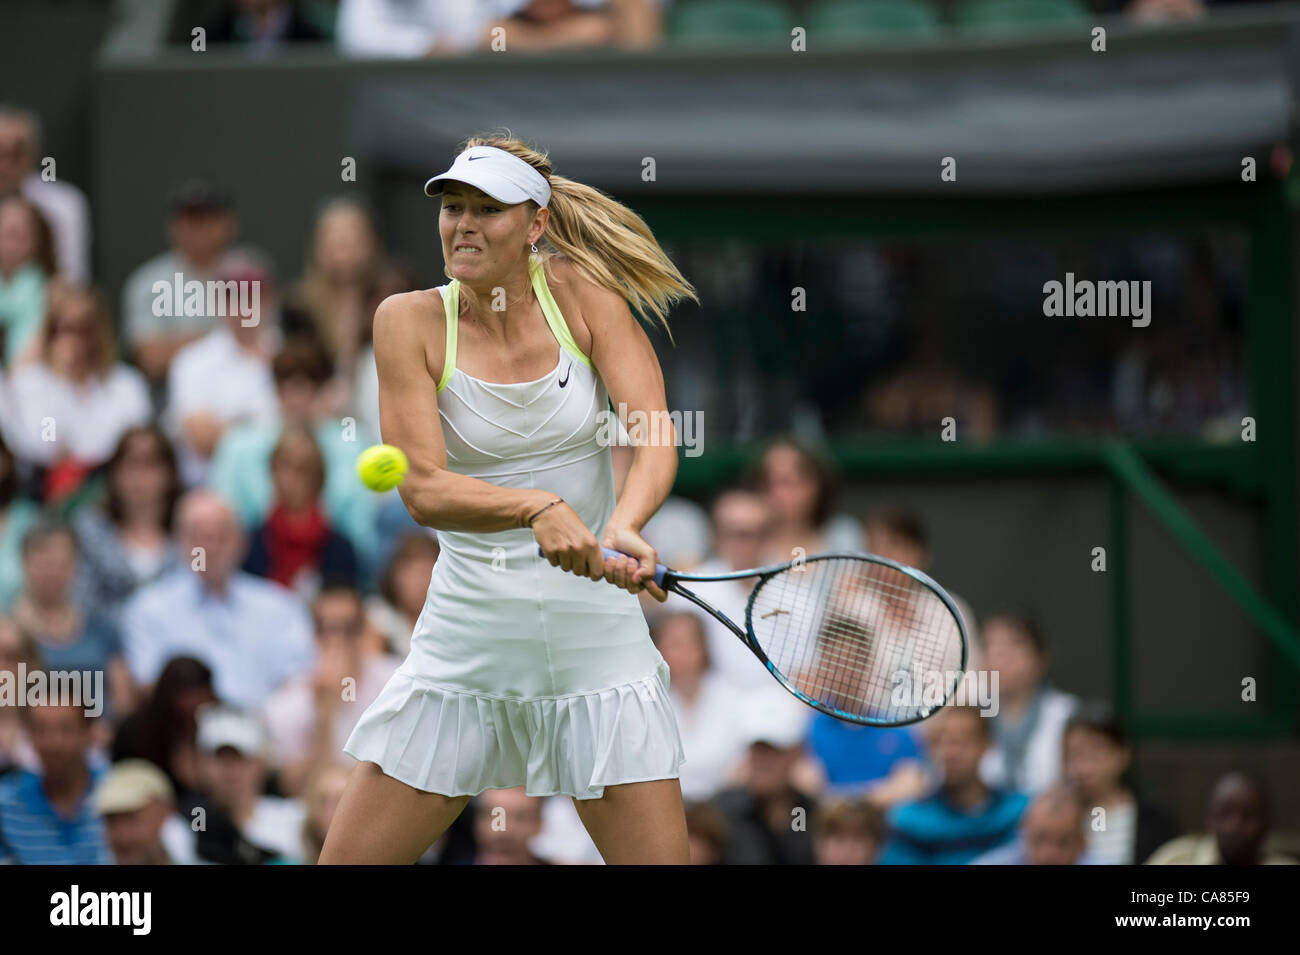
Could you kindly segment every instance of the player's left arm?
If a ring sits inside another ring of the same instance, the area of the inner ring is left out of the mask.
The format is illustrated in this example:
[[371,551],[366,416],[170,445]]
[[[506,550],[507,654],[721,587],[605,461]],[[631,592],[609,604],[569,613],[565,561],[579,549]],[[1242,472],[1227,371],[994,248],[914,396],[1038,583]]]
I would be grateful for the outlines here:
[[605,529],[602,545],[634,556],[640,565],[631,573],[625,561],[606,560],[606,580],[636,592],[645,586],[658,601],[667,597],[650,579],[658,556],[639,532],[667,498],[674,482],[678,463],[676,430],[668,414],[663,373],[650,340],[621,295],[583,279],[576,283],[584,323],[592,341],[589,353],[618,414],[643,425],[644,439],[634,445],[633,460],[612,516]]

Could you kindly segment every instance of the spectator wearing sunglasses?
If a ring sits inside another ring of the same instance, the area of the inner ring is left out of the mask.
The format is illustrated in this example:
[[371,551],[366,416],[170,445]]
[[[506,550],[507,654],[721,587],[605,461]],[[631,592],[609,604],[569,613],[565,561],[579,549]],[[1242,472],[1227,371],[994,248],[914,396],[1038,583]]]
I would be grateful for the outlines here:
[[107,461],[128,428],[146,423],[153,414],[146,383],[138,371],[118,361],[107,303],[99,293],[56,282],[49,291],[47,313],[36,360],[19,366],[10,377],[11,420],[6,434],[17,457],[44,470],[43,497],[48,501],[59,499],[76,490],[90,471]]

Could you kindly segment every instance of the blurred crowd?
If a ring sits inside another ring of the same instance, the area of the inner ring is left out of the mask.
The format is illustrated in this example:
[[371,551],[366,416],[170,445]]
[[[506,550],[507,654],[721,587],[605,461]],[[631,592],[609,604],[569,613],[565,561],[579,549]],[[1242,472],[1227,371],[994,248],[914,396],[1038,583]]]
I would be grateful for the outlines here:
[[[190,45],[196,26],[205,29],[206,43],[238,47],[261,57],[300,44],[330,44],[346,56],[407,58],[455,56],[490,49],[504,37],[507,50],[531,53],[594,48],[643,49],[661,46],[667,37],[704,31],[714,35],[786,32],[787,23],[834,24],[846,0],[178,0],[169,30],[171,42]],[[981,12],[978,17],[997,16],[1010,23],[1056,20],[1060,17],[1119,13],[1140,24],[1172,23],[1203,18],[1212,7],[1232,5],[1238,0],[1038,0],[1039,10]],[[952,11],[963,4],[974,7],[979,0],[913,0],[928,15],[965,22]],[[899,23],[911,22],[904,12],[879,20],[878,35],[886,37],[899,32]]]
[[453,56],[487,49],[495,30],[506,28],[509,51],[537,53],[553,50],[610,47],[629,49],[652,47],[662,41],[664,9],[672,0],[335,0],[225,0],[215,3],[181,1],[174,12],[171,33],[174,42],[190,44],[194,27],[203,26],[208,44],[241,46],[256,55],[267,55],[296,44],[329,44],[345,56],[408,58]]
[[[957,419],[959,441],[1053,437],[1193,438],[1211,441],[1240,440],[1241,420],[1250,406],[1243,317],[1248,258],[1245,237],[1224,231],[1191,236],[1096,240],[1090,243],[953,239],[920,243],[840,240],[828,242],[683,241],[672,245],[673,258],[696,283],[705,306],[683,305],[675,330],[677,346],[660,348],[672,407],[706,408],[714,440],[751,441],[774,430],[799,429],[803,420],[837,439],[937,437],[944,417]],[[1134,328],[1126,318],[1056,318],[1043,315],[1043,282],[1067,275],[1149,282],[1153,319],[1148,327]],[[792,288],[806,290],[808,311],[791,313],[789,305]],[[742,354],[729,343],[749,342]]]
[[[301,275],[283,283],[267,254],[241,240],[235,200],[215,182],[191,179],[170,191],[166,247],[133,270],[115,302],[92,284],[89,205],[77,187],[39,176],[40,122],[30,112],[0,107],[0,695],[39,670],[102,674],[102,706],[0,704],[0,860],[17,863],[313,863],[349,772],[342,742],[405,655],[439,551],[436,533],[413,523],[396,492],[373,494],[355,478],[355,456],[379,437],[370,317],[379,301],[414,282],[384,246],[369,211],[353,199],[324,200],[310,231]],[[688,756],[681,778],[698,863],[1041,862],[1284,862],[1269,844],[1268,794],[1253,776],[1230,773],[1209,793],[1206,833],[1183,835],[1132,781],[1133,746],[1113,716],[1047,684],[1047,644],[1029,619],[999,612],[982,621],[958,598],[973,645],[972,666],[1000,674],[997,716],[955,707],[916,727],[884,730],[844,724],[794,703],[725,627],[695,612],[645,601],[652,636],[671,669],[671,690]],[[852,514],[836,510],[834,471],[818,452],[790,438],[770,442],[747,475],[708,504],[671,497],[644,532],[670,566],[727,572],[827,550],[866,550],[924,570],[933,560],[922,521],[907,512]],[[442,864],[599,861],[568,799],[488,791],[422,860]],[[700,585],[702,596],[741,619],[748,589],[731,582]],[[613,449],[616,483],[626,476],[631,450]]]

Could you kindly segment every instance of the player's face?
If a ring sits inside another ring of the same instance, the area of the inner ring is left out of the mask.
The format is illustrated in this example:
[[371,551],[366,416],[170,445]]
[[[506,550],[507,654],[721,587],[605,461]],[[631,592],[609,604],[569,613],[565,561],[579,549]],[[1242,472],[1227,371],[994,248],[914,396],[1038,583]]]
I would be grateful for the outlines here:
[[461,281],[488,279],[503,275],[518,262],[522,250],[529,242],[528,231],[532,221],[529,203],[507,205],[472,187],[449,183],[443,194],[439,225],[444,257],[451,275]]

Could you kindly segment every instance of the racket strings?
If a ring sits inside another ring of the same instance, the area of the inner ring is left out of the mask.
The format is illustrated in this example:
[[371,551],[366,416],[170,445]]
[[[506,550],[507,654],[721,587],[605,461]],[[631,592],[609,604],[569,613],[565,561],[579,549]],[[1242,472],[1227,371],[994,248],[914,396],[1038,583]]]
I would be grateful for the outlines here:
[[947,603],[926,584],[897,569],[870,559],[843,557],[809,561],[765,579],[755,591],[749,621],[756,641],[776,670],[800,693],[829,708],[867,723],[906,723],[922,717],[950,698],[962,673],[963,649],[959,625]]

